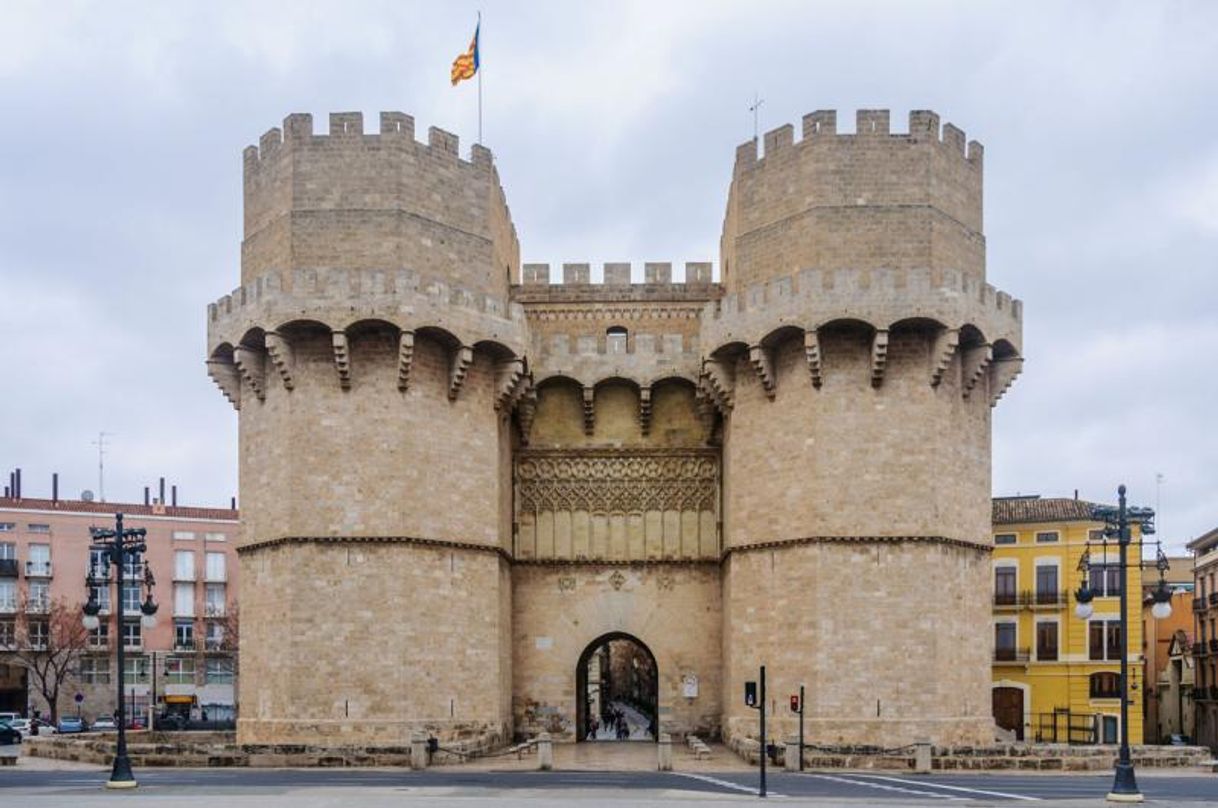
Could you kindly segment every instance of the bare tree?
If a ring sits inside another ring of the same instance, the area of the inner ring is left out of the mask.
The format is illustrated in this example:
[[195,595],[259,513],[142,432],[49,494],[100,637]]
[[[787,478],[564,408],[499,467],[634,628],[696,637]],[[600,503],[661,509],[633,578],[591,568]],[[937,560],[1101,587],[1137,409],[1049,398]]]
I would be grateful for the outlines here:
[[51,723],[57,723],[60,692],[66,680],[77,672],[80,659],[88,645],[88,632],[82,624],[80,606],[64,600],[48,601],[27,601],[23,605],[17,633],[15,649],[5,652],[4,656],[9,660],[28,669],[31,683],[43,697],[50,710]]

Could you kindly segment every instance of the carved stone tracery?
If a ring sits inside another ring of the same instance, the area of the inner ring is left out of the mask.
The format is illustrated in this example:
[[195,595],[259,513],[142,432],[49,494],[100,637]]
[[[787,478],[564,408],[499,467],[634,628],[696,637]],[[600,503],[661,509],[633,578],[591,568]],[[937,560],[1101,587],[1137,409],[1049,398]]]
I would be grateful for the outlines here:
[[718,488],[718,458],[712,450],[673,450],[621,453],[608,450],[585,450],[556,452],[523,451],[516,463],[517,501],[520,511],[581,511],[611,513],[627,513],[649,511],[716,511]]

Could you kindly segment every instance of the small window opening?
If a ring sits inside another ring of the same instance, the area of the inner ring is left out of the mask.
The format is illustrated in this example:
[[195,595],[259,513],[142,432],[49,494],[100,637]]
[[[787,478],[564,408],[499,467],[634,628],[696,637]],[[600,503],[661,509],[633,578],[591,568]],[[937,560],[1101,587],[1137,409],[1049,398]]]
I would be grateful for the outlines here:
[[610,354],[625,354],[627,351],[628,332],[626,328],[619,326],[612,326],[606,330],[606,352]]

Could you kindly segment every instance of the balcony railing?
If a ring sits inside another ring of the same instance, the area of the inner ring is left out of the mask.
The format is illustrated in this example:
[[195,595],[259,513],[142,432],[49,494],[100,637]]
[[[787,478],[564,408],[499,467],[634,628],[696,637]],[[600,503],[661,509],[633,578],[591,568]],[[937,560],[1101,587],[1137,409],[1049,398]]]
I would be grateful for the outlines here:
[[25,574],[27,578],[31,577],[48,578],[53,576],[52,561],[25,561]]
[[176,651],[193,651],[197,650],[197,641],[193,640],[194,639],[188,641],[175,638],[173,649]]
[[1209,651],[1213,654],[1218,653],[1218,638],[1214,639],[1209,639]]
[[1207,602],[1205,597],[1195,597],[1192,606],[1194,612],[1204,612],[1207,608]]
[[50,608],[50,600],[47,598],[31,598],[26,603],[26,613],[31,614],[45,614],[49,612]]
[[1194,657],[1199,657],[1208,654],[1208,649],[1207,645],[1203,640],[1192,644],[1191,650]]
[[4,599],[0,601],[0,614],[15,614],[18,610],[18,604],[16,599]]
[[1208,602],[1210,606],[1218,606],[1218,592],[1213,592],[1208,595]]
[[1067,598],[1066,593],[1054,590],[1055,591],[1037,591],[1034,593],[1028,593],[1030,604],[1033,606],[1046,606],[1059,607],[1065,605]]
[[1029,661],[1030,655],[1030,650],[1026,648],[1017,649],[1015,648],[996,648],[994,652],[994,662],[1001,662],[1017,663]]
[[993,597],[993,605],[996,607],[1015,607],[1019,605],[1019,599],[1017,593],[1011,592],[1005,592],[1001,593],[995,593]]
[[17,559],[8,558],[0,559],[0,578],[14,578],[18,577],[19,571]]
[[209,618],[224,617],[226,613],[225,605],[221,604],[209,604],[204,605],[204,616]]

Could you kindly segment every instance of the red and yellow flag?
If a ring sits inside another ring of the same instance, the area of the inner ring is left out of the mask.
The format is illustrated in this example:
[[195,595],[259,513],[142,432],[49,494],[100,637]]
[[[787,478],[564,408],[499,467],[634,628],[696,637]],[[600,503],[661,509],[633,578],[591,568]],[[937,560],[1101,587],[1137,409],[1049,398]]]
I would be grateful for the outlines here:
[[476,28],[473,38],[467,51],[462,53],[454,60],[451,70],[451,81],[454,86],[463,80],[473,78],[479,69],[479,41],[480,21]]

